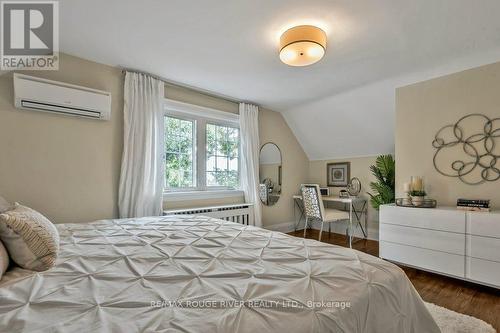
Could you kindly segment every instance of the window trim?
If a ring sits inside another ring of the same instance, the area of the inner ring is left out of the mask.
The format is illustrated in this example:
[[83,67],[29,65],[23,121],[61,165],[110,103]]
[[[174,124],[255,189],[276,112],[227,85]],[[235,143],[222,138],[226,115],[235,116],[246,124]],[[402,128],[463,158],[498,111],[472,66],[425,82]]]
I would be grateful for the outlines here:
[[171,191],[163,193],[163,198],[170,202],[177,202],[189,200],[202,200],[209,199],[232,198],[244,197],[244,191],[237,189],[229,190],[225,189],[217,190],[211,189],[209,190],[203,190],[181,191]]
[[[164,197],[172,197],[175,195],[186,198],[189,197],[196,198],[212,198],[219,197],[225,193],[223,197],[227,196],[231,197],[238,196],[242,194],[241,188],[235,188],[224,186],[206,186],[206,125],[209,124],[232,127],[240,129],[239,122],[239,115],[232,113],[177,101],[169,99],[164,99],[164,116],[171,116],[177,118],[194,121],[195,123],[195,140],[196,144],[194,148],[195,154],[194,168],[195,182],[196,186],[187,188],[164,188]],[[238,161],[239,175],[241,172],[241,145],[239,145],[238,152]],[[218,197],[213,195],[217,193],[221,194]],[[203,149],[198,149],[198,147],[203,147]]]
[[234,113],[222,111],[211,108],[200,106],[182,102],[169,99],[164,99],[164,109],[167,112],[171,112],[180,114],[189,115],[196,118],[203,118],[218,121],[227,122],[228,126],[230,124],[239,128],[239,115]]
[[[218,123],[215,121],[210,120],[212,119],[207,119],[204,127],[205,131],[204,135],[205,137],[205,148],[206,146],[206,125],[222,126],[236,128],[238,129],[238,137],[241,138],[241,133],[239,125],[235,126],[231,124],[227,125],[226,124]],[[207,159],[206,148],[204,157],[205,163],[204,175],[205,179],[205,186],[207,190],[224,190],[231,189],[230,187],[224,186],[210,186],[206,185],[206,165]],[[238,146],[238,177],[241,181],[241,139]],[[241,188],[241,183],[240,186]]]
[[[193,149],[192,155],[193,161],[193,178],[195,186],[186,187],[178,188],[171,188],[167,187],[165,182],[164,192],[190,191],[197,190],[197,181],[198,177],[197,172],[197,165],[198,161],[197,156],[198,152],[197,151],[197,135],[198,137],[197,130],[197,120],[187,116],[182,115],[164,114],[164,120],[168,115],[169,117],[187,121],[191,121],[194,123],[193,130],[193,142],[195,142]],[[164,150],[164,158],[166,162],[166,157],[167,152]]]

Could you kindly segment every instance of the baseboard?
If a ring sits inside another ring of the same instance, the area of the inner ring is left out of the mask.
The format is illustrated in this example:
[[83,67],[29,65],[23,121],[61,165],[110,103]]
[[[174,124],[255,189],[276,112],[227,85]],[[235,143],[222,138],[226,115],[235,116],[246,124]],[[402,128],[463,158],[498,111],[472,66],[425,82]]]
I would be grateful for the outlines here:
[[[378,222],[377,224],[368,226],[367,235],[367,239],[378,241],[379,237]],[[346,235],[347,222],[341,223],[331,223],[331,231],[334,233]],[[354,228],[354,237],[363,238],[364,236],[359,226]],[[321,229],[321,222],[313,222],[312,228],[319,230]],[[323,231],[328,231],[328,227],[326,224],[323,228]]]
[[295,222],[285,222],[281,223],[272,225],[267,225],[269,226],[264,225],[263,228],[266,229],[274,231],[278,231],[280,232],[287,233],[291,232],[295,230]]
[[[279,224],[271,225],[264,225],[263,228],[274,231],[277,231],[285,233],[293,232],[295,229],[295,222],[284,222]],[[368,225],[368,239],[378,241],[379,237],[378,222],[374,225]],[[332,232],[340,234],[346,234],[347,223],[332,223],[331,230]],[[354,236],[362,239],[363,235],[359,227],[354,229]],[[312,228],[317,230],[321,230],[321,223],[319,222],[312,223]],[[303,222],[298,228],[298,230],[303,230]],[[323,231],[328,231],[328,227],[326,224]]]

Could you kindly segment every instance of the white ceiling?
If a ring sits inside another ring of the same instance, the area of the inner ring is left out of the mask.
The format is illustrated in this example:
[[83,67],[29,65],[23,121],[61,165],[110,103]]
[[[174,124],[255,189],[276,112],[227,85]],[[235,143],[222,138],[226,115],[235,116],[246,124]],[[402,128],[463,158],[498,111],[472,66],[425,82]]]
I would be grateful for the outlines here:
[[[472,58],[485,60],[483,54],[489,54],[488,61],[500,60],[500,0],[342,0],[264,0],[200,1],[69,0],[60,2],[60,34],[62,51],[99,62],[146,71],[180,83],[255,103],[272,110],[281,111],[310,158],[315,159],[374,154],[393,151],[393,137],[394,107],[387,104],[394,86],[389,79],[426,71],[450,63],[452,59],[469,59],[456,69],[476,63]],[[279,61],[277,48],[280,33],[295,24],[314,24],[324,29],[328,36],[327,52],[323,60],[312,66],[300,68],[286,66]],[[377,93],[377,82],[386,82],[383,92]],[[370,139],[365,142],[355,138],[360,134]],[[403,78],[394,83],[407,82]]]

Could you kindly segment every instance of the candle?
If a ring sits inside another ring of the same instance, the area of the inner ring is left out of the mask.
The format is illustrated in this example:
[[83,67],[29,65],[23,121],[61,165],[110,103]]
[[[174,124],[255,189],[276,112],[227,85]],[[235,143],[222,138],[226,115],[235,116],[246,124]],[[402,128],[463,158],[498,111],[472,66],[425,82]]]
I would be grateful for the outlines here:
[[413,191],[422,191],[423,189],[423,181],[421,177],[412,177],[412,182],[411,186]]
[[403,191],[406,193],[410,192],[411,188],[410,190],[410,183],[406,182],[403,185]]

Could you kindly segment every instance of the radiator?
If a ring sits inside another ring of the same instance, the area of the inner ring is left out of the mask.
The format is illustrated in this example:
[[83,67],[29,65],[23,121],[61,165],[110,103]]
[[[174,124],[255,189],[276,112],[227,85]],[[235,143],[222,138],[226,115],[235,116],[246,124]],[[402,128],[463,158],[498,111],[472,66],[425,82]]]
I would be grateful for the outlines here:
[[200,215],[207,216],[224,220],[242,224],[247,225],[254,225],[253,210],[253,204],[230,204],[232,205],[227,205],[208,207],[168,210],[166,210],[163,215]]

